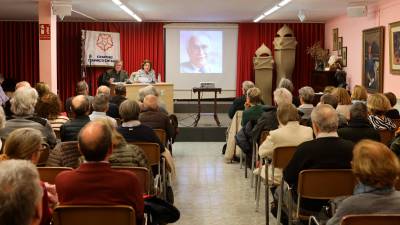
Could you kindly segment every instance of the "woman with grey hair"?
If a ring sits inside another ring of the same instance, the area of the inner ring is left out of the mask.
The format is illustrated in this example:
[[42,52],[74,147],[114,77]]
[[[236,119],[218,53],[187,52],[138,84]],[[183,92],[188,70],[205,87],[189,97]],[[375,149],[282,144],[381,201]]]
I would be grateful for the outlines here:
[[308,86],[305,86],[299,89],[300,102],[301,104],[298,108],[298,110],[302,113],[303,113],[302,119],[305,120],[306,120],[310,119],[311,113],[314,108],[313,103],[314,96],[314,92],[313,88]]
[[300,102],[299,97],[293,95],[294,87],[294,86],[291,80],[284,78],[282,78],[279,83],[278,87],[281,88],[285,88],[291,92],[293,96],[292,101],[292,102],[296,107],[300,106]]
[[54,132],[47,120],[34,115],[35,110],[35,106],[37,102],[38,96],[37,91],[33,88],[28,87],[24,87],[16,90],[14,96],[11,100],[11,110],[14,114],[12,119],[6,121],[4,128],[0,129],[0,137],[6,139],[11,132],[19,128],[33,128],[41,131],[42,135],[51,148],[55,147],[56,141],[56,137]]

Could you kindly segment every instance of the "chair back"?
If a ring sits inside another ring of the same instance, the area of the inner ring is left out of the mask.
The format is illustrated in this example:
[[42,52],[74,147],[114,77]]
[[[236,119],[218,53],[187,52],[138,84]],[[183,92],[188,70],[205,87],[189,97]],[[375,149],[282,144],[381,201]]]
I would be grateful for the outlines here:
[[274,149],[273,153],[272,164],[274,168],[279,168],[284,169],[290,161],[294,154],[297,148],[297,146],[288,146],[284,147],[279,147]]
[[166,146],[167,142],[166,133],[166,131],[162,129],[153,129],[153,130],[161,142],[162,143]]
[[130,206],[124,205],[110,205],[108,206],[104,205],[98,206],[100,205],[70,205],[68,206],[58,206],[54,209],[53,218],[53,224],[56,225],[117,225],[136,225],[136,218],[134,209]]
[[143,167],[126,167],[115,166],[111,167],[114,169],[131,171],[132,172],[136,175],[140,183],[143,188],[144,193],[148,194],[150,191],[150,174],[148,169]]
[[40,178],[41,181],[50,183],[51,184],[55,184],[55,178],[59,173],[63,171],[68,171],[73,169],[69,167],[37,167],[38,170]]
[[160,165],[160,148],[158,144],[157,143],[145,142],[130,142],[130,144],[132,144],[136,145],[142,149],[147,159],[150,166]]
[[384,130],[379,130],[380,140],[381,138],[381,143],[382,143],[386,145],[388,145],[390,142],[394,137],[394,131]]
[[400,128],[400,119],[392,119],[393,123],[397,125],[395,126],[398,128]]
[[367,215],[350,215],[343,217],[341,224],[342,225],[396,225],[400,224],[400,214],[372,214]]
[[312,169],[310,170],[305,170],[301,171],[299,175],[297,191],[299,197],[313,199],[332,199],[336,197],[343,196],[352,195],[356,181],[351,169]]

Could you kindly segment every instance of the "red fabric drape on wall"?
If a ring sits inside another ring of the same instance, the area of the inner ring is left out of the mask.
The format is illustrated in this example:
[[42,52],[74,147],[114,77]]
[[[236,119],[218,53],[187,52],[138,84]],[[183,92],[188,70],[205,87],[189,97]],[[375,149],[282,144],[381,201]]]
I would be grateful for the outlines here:
[[274,52],[273,40],[278,30],[285,24],[287,24],[293,31],[298,43],[296,49],[296,61],[294,71],[292,75],[292,81],[296,89],[310,84],[310,74],[313,69],[313,61],[310,56],[306,54],[306,49],[319,40],[324,47],[325,24],[316,23],[262,23],[257,24],[253,23],[239,23],[238,40],[237,71],[237,96],[242,95],[241,86],[242,82],[246,80],[250,80],[254,81],[254,72],[252,63],[255,50],[263,43],[264,43]]
[[[82,79],[81,74],[81,30],[89,30],[115,32],[120,32],[121,58],[124,62],[124,68],[129,74],[139,69],[141,64],[144,59],[148,59],[153,62],[154,70],[159,73],[164,81],[164,46],[163,23],[97,23],[75,22],[59,22],[57,25],[57,34],[58,72],[58,85],[60,92],[61,98],[64,99],[75,94],[75,87],[77,82]],[[97,79],[107,68],[87,68],[86,72],[86,80],[91,88],[91,94],[94,94],[97,87]]]
[[0,21],[0,72],[7,78],[11,78],[17,81],[25,80],[32,83],[36,83],[39,79],[39,53],[38,46],[39,48],[38,35],[38,22],[24,22]]

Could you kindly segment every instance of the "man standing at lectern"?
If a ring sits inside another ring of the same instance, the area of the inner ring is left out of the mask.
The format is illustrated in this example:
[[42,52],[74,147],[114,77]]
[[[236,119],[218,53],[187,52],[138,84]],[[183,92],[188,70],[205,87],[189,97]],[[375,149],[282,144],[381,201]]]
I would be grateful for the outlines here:
[[114,64],[114,68],[106,71],[100,78],[99,86],[103,85],[110,86],[111,83],[116,82],[124,82],[128,79],[128,75],[126,71],[124,70],[122,70],[123,65],[123,61],[121,60],[117,60]]

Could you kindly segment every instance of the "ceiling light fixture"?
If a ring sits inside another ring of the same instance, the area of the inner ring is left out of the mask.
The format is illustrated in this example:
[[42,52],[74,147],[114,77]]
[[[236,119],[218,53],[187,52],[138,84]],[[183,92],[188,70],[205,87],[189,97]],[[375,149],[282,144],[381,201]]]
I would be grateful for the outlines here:
[[267,16],[273,13],[286,5],[293,0],[283,0],[281,1],[276,5],[275,5],[271,8],[258,17],[254,20],[252,21],[256,23],[258,22]]
[[142,22],[142,19],[130,9],[119,0],[112,0],[112,2],[118,6],[124,11],[132,17],[139,22]]

